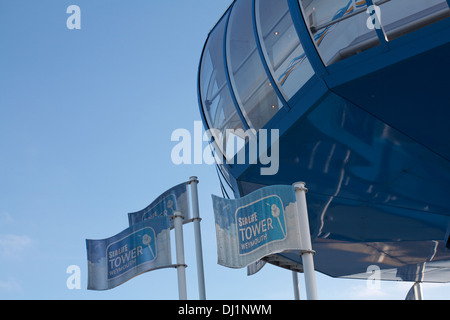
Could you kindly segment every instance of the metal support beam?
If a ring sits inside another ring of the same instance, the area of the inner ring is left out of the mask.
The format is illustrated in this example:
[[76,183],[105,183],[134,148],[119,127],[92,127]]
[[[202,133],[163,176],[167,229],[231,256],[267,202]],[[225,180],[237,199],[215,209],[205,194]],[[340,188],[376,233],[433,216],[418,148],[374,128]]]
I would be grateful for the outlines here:
[[306,291],[308,300],[318,300],[317,294],[316,281],[315,277],[314,268],[313,256],[315,252],[312,249],[309,222],[306,201],[306,195],[307,189],[304,182],[298,182],[294,184],[297,204],[297,208],[299,216],[300,226],[300,231],[302,254],[302,261],[304,272]]
[[175,211],[173,216],[174,222],[175,235],[176,249],[176,265],[178,278],[178,282],[179,300],[187,300],[186,275],[185,268],[186,270],[184,250],[183,229],[183,223],[184,217],[180,211]]

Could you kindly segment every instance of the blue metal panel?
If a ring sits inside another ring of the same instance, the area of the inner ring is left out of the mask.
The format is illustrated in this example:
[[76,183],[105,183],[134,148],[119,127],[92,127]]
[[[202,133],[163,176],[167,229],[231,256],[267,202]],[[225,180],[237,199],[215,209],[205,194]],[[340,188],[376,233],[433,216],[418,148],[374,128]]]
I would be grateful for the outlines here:
[[[423,36],[408,44],[398,45],[397,40],[402,42],[406,40],[400,38],[391,42],[391,51],[373,60],[374,65],[383,64],[383,68],[373,69],[366,73],[359,69],[347,68],[346,77],[350,77],[353,73],[362,72],[352,80],[348,78],[345,82],[326,79],[332,90],[375,116],[431,150],[445,159],[450,160],[450,131],[448,125],[450,114],[448,95],[448,75],[450,71],[448,60],[450,53],[450,44],[439,43],[434,48],[432,35],[437,36],[442,40],[450,38],[450,27],[441,31],[438,24],[429,26],[427,35]],[[404,36],[406,39],[416,37],[428,30],[419,30],[420,32]],[[447,19],[446,24],[450,25],[450,19]],[[406,58],[399,60],[400,56]]]
[[[372,264],[391,271],[382,275],[382,280],[400,278],[410,281],[417,275],[412,270],[419,267],[418,262],[426,262],[432,249],[436,247],[433,262],[450,260],[450,251],[444,250],[446,229],[450,219],[448,198],[445,193],[450,187],[450,164],[430,151],[339,96],[329,93],[319,101],[311,111],[301,117],[285,131],[280,140],[280,172],[275,176],[261,176],[255,166],[244,171],[238,181],[245,194],[256,188],[277,183],[290,184],[299,179],[308,181],[308,207],[313,246],[317,253],[315,259],[317,270],[332,276],[346,276],[366,272],[367,267]],[[424,281],[449,281],[441,274],[424,276]],[[344,257],[329,264],[333,256]]]

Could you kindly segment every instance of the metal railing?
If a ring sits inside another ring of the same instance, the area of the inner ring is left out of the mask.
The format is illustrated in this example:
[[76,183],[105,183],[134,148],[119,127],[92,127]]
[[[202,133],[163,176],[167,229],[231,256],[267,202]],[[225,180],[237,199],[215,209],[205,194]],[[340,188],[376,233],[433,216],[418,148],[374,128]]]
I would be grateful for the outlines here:
[[[348,19],[361,13],[366,11],[368,7],[363,7],[365,8],[355,9],[353,12],[343,16],[339,18],[317,26],[310,25],[311,32],[315,33],[320,30],[340,22]],[[379,6],[393,0],[380,0],[377,2],[373,4]]]

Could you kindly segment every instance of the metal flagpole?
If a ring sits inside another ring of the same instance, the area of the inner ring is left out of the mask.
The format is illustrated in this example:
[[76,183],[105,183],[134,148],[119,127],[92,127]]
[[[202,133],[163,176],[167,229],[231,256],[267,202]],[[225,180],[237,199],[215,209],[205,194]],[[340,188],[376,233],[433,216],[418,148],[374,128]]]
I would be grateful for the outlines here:
[[196,176],[190,177],[191,193],[193,214],[193,218],[195,242],[196,253],[197,273],[198,280],[199,300],[206,300],[206,295],[204,275],[204,271],[202,249],[201,233],[200,224],[201,219],[199,216],[198,190],[197,188],[198,180]]
[[174,223],[175,234],[176,252],[176,265],[178,277],[178,282],[179,300],[187,300],[186,275],[185,269],[187,267],[185,263],[184,249],[183,232],[183,228],[182,226],[184,218],[180,211],[175,211],[173,215]]
[[414,286],[415,300],[423,300],[423,294],[421,282],[415,282]]
[[318,300],[317,294],[316,281],[315,277],[314,268],[313,256],[315,252],[312,249],[309,222],[306,201],[306,195],[307,189],[304,182],[298,182],[293,185],[295,188],[296,198],[300,224],[300,232],[302,253],[302,259],[305,281],[306,291],[308,300]]
[[298,281],[298,275],[297,271],[292,270],[293,285],[294,293],[294,300],[300,300],[299,284]]
[[423,295],[421,283],[422,282],[416,281],[410,289],[407,294],[405,300],[423,300]]

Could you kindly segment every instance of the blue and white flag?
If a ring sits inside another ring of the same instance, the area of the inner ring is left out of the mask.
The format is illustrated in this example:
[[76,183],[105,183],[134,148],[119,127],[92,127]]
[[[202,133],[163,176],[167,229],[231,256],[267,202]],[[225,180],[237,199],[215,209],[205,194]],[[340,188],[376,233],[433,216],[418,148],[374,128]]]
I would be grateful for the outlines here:
[[288,250],[300,250],[300,231],[294,186],[270,186],[258,190],[244,197],[237,199],[225,199],[213,195],[213,203],[216,225],[218,263],[225,266],[235,268],[242,268],[268,255]]
[[[183,214],[185,222],[190,216],[188,190],[188,183],[185,182],[173,187],[166,191],[157,198],[147,207],[139,211],[131,213],[128,213],[129,224],[130,226],[148,219],[151,219],[155,217],[166,216],[172,216],[175,211],[179,211]],[[173,227],[172,222],[171,223],[171,227]]]
[[170,238],[169,217],[159,217],[139,223],[135,224],[116,235],[110,238],[101,240],[86,240],[88,265],[88,289],[93,290],[105,290],[113,288],[142,273],[159,268],[172,267]]

